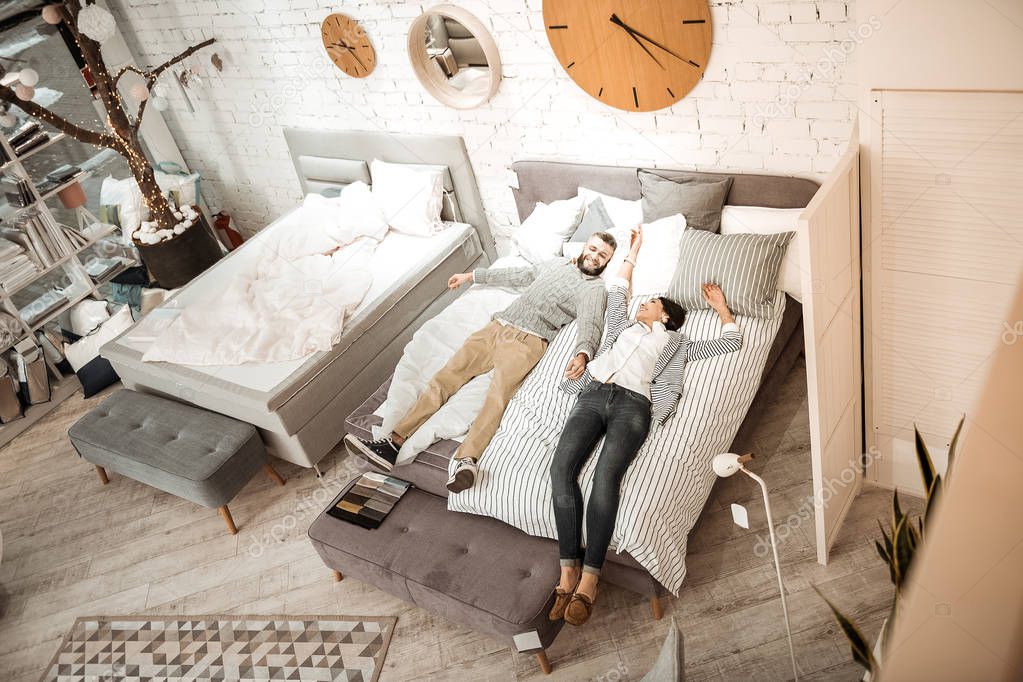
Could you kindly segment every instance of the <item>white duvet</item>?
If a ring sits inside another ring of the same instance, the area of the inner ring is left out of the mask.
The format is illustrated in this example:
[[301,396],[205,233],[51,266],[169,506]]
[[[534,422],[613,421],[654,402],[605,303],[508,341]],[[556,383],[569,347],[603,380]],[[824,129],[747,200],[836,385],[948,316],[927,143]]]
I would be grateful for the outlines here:
[[[683,395],[675,414],[661,428],[654,428],[624,478],[612,549],[628,552],[665,587],[677,595],[685,575],[686,539],[705,503],[715,479],[710,463],[714,455],[727,450],[750,406],[782,317],[785,297],[779,291],[773,320],[736,316],[745,338],[739,352],[691,363],[685,371]],[[564,327],[511,401],[499,429],[480,461],[480,475],[474,488],[448,498],[449,510],[492,516],[533,535],[556,538],[549,472],[554,449],[575,397],[557,390],[574,345],[576,323]],[[385,433],[400,419],[436,369],[442,365],[467,336],[515,296],[509,292],[475,286],[416,333],[399,364],[387,398],[377,412],[384,419],[380,431]],[[461,438],[479,409],[490,377],[485,375],[469,383],[404,445],[399,461],[407,461],[437,438]],[[715,338],[721,329],[715,312],[701,309],[690,312],[683,330],[695,340]],[[597,457],[591,456],[580,475],[584,498],[588,496]],[[644,296],[634,295],[630,312],[634,315]],[[520,264],[503,258],[500,265]]]
[[243,248],[259,250],[248,253],[249,263],[233,278],[222,294],[188,306],[158,335],[143,356],[144,361],[161,361],[193,365],[232,365],[287,361],[329,349],[339,341],[347,318],[358,307],[373,281],[365,266],[388,229],[386,221],[371,199],[369,187],[363,183],[352,183],[336,199],[308,194],[300,210],[288,217],[291,224],[276,228],[272,238],[255,240]]

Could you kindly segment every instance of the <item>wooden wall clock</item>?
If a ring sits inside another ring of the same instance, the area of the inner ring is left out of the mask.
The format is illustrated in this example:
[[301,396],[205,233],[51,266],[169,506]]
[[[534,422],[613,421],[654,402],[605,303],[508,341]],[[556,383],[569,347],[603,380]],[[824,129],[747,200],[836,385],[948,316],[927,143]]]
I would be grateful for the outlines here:
[[610,106],[629,111],[651,111],[667,107],[683,98],[702,78],[710,54],[712,31],[709,8],[706,0],[543,0],[543,15],[547,36],[555,55],[572,80],[594,98]]
[[321,24],[321,33],[324,47],[334,64],[347,75],[358,78],[364,78],[372,72],[375,65],[375,52],[364,29],[352,17],[339,13],[334,13],[327,16]]

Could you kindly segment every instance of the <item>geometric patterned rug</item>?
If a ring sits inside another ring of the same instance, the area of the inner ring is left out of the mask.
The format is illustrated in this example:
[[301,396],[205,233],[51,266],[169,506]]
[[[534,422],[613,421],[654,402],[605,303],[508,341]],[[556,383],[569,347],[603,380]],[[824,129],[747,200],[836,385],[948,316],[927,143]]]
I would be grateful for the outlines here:
[[222,616],[130,617],[79,617],[49,665],[41,680],[61,682],[96,680],[103,682],[140,682],[148,680],[244,681],[287,680],[326,682],[376,682],[398,618],[392,617],[336,616]]

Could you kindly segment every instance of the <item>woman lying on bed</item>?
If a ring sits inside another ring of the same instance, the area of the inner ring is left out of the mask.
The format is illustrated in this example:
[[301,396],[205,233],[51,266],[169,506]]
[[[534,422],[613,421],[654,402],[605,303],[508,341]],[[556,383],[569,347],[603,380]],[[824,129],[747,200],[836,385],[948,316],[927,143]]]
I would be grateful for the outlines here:
[[[661,425],[674,413],[681,391],[685,363],[739,350],[742,338],[718,284],[703,284],[703,297],[720,317],[723,332],[716,340],[692,341],[679,331],[685,319],[685,311],[678,303],[661,296],[642,303],[635,319],[628,319],[631,278],[642,240],[642,228],[637,228],[632,235],[629,254],[616,277],[609,282],[606,315],[606,336],[596,357],[589,363],[582,378],[564,381],[562,390],[580,394],[563,429],[551,466],[554,511],[560,550],[561,576],[550,618],[580,625],[588,621],[593,607],[599,575],[614,529],[622,477],[647,437],[652,422]],[[586,508],[586,549],[582,551],[583,500],[577,476],[602,435],[606,437],[597,461],[591,493]]]

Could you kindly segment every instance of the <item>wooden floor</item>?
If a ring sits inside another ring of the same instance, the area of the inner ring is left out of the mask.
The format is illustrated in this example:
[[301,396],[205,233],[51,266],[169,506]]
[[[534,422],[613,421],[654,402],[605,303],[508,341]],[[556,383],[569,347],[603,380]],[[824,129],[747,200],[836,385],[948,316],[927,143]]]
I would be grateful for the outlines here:
[[[327,459],[324,479],[285,463],[278,464],[289,483],[281,489],[259,475],[230,504],[240,534],[229,537],[218,514],[112,474],[110,485],[101,486],[92,466],[76,457],[66,438],[67,427],[104,397],[83,400],[79,394],[0,452],[0,528],[3,534],[3,558],[0,567],[0,680],[35,680],[77,615],[216,613],[398,615],[398,623],[381,680],[640,679],[654,661],[673,614],[685,636],[687,679],[772,680],[791,676],[775,576],[767,546],[757,539],[766,529],[762,505],[752,481],[739,476],[719,481],[689,543],[687,580],[679,598],[665,600],[665,620],[652,621],[646,598],[609,586],[601,591],[594,616],[584,628],[565,627],[549,652],[555,674],[544,679],[533,656],[514,653],[504,643],[480,635],[351,579],[335,584],[304,536],[309,523],[351,473],[341,454]],[[798,364],[749,445],[759,455],[752,465],[770,484],[776,524],[783,524],[781,553],[799,666],[804,679],[858,679],[844,640],[812,585],[848,611],[873,639],[886,612],[892,589],[871,541],[878,532],[874,519],[887,516],[890,495],[870,488],[855,501],[827,568],[815,561],[812,520],[798,516],[810,503],[810,468],[804,368]],[[750,511],[750,532],[732,524],[729,504],[743,502]]]

